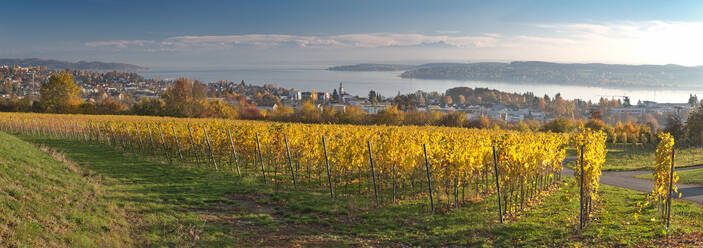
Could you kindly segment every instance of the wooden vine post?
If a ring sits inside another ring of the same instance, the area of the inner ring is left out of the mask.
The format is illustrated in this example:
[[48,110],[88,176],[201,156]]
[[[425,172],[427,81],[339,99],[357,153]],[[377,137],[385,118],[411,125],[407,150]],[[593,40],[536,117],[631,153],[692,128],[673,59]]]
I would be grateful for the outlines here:
[[667,203],[667,215],[666,226],[668,231],[670,225],[671,211],[671,205],[673,190],[673,177],[674,169],[675,153],[673,148],[672,150],[671,159],[669,189]]
[[140,151],[143,151],[144,149],[143,143],[141,135],[141,129],[139,129],[139,126],[135,124],[135,131],[137,136],[138,144]]
[[290,171],[294,186],[294,188],[297,188],[296,177],[295,172],[293,168],[293,165],[288,142],[287,135],[284,135],[284,141],[286,149],[287,157]]
[[161,141],[163,150],[164,150],[164,153],[170,164],[171,162],[172,164],[172,160],[170,157],[169,150],[168,152],[167,146],[164,139],[161,126],[160,124],[158,127]]
[[150,130],[150,126],[151,125],[147,124],[147,127],[149,135],[150,143],[153,156],[154,155],[156,155],[156,148],[154,144],[152,133],[151,128]]
[[378,195],[377,191],[376,178],[374,166],[374,162],[372,153],[370,141],[367,141],[368,149],[369,159],[371,170],[372,179],[374,192],[375,200],[377,207],[379,204]]
[[230,130],[228,129],[227,131],[229,140],[230,142],[232,154],[232,157],[230,161],[230,168],[233,159],[236,166],[238,176],[241,177],[241,174],[238,159],[235,148],[233,142]]
[[200,160],[199,161],[198,147],[196,144],[192,131],[190,125],[188,125],[188,129],[191,141],[191,146],[193,150],[196,160],[196,166],[199,166]]
[[498,168],[498,161],[497,154],[495,146],[492,147],[492,148],[494,164],[495,175],[497,194],[499,218],[500,223],[504,223],[503,217],[501,201],[501,197],[500,184]]
[[325,161],[327,174],[328,180],[329,190],[331,199],[332,198],[334,198],[334,193],[333,188],[329,163],[327,150],[326,145],[326,141],[325,136],[322,136],[322,139],[324,154]]
[[585,220],[584,211],[584,173],[584,150],[585,146],[581,145],[580,162],[580,214],[579,231],[583,230]]
[[423,144],[424,157],[425,161],[426,172],[428,187],[429,198],[431,207],[431,211],[434,212],[434,205],[432,187],[431,174],[428,157],[427,152],[426,144]]
[[261,167],[261,170],[265,185],[267,183],[266,176],[265,168],[264,163],[262,156],[261,148],[260,143],[259,135],[257,132],[256,136],[257,152],[257,153]]
[[204,127],[203,129],[207,146],[209,151],[210,157],[216,170],[217,172],[218,170],[218,166],[213,154],[212,148],[211,146],[207,132],[207,131]]
[[175,143],[179,156],[181,162],[185,161],[184,160],[184,159],[180,146],[177,134],[173,125],[172,127],[173,135]]

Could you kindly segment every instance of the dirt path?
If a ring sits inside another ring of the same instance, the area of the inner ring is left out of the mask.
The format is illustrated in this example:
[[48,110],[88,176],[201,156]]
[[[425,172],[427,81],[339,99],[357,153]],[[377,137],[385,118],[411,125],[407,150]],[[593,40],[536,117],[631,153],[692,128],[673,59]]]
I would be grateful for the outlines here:
[[[601,176],[600,181],[602,184],[626,188],[643,192],[651,192],[653,185],[652,181],[645,179],[635,178],[635,176],[650,173],[652,171],[625,171],[621,172],[617,171],[604,171]],[[682,200],[699,204],[703,204],[703,185],[689,184],[677,184],[679,191],[682,195]],[[561,175],[572,176],[573,174],[573,170],[565,167]],[[703,165],[696,166],[677,169],[675,170],[679,171],[699,168],[703,168]],[[568,157],[565,161],[565,163],[575,159],[574,157]]]

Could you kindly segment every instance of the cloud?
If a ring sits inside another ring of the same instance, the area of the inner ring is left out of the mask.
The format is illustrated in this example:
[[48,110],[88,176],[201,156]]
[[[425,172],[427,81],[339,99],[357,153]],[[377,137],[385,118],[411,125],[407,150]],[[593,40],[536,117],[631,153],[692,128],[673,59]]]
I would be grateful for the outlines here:
[[[498,30],[470,35],[460,35],[451,31],[436,31],[432,34],[404,33],[361,33],[330,35],[249,34],[233,35],[197,35],[173,36],[158,40],[125,40],[85,42],[84,46],[140,51],[209,51],[224,55],[227,50],[243,49],[252,54],[272,55],[265,50],[271,48],[287,48],[317,50],[317,53],[306,53],[305,56],[327,56],[336,57],[370,55],[393,59],[399,56],[405,58],[426,58],[456,60],[465,58],[488,60],[539,60],[591,62],[642,63],[674,63],[686,65],[703,65],[703,49],[699,48],[703,41],[703,22],[668,22],[656,21],[628,21],[605,23],[560,23],[527,25],[517,31],[505,32]],[[380,48],[413,48],[396,53],[388,49],[381,52],[372,50]],[[292,49],[290,54],[301,55]],[[364,53],[360,52],[364,49],[369,49]]]
[[436,30],[435,32],[439,34],[457,34],[461,32],[457,30],[456,30]]
[[92,47],[110,47],[122,49],[134,47],[144,47],[152,45],[162,50],[173,51],[178,50],[213,49],[222,49],[238,47],[256,47],[263,48],[286,47],[311,48],[370,48],[423,46],[429,44],[440,44],[455,47],[486,47],[493,46],[499,42],[499,38],[494,35],[464,36],[431,35],[415,34],[381,33],[368,33],[364,34],[347,34],[327,36],[312,36],[269,34],[226,35],[222,36],[178,36],[166,38],[159,42],[143,40],[128,40],[88,42],[84,45]]
[[204,48],[229,48],[239,46],[249,46],[265,48],[279,47],[284,46],[307,47],[337,47],[342,45],[339,41],[312,36],[301,36],[273,34],[249,34],[247,35],[206,36],[184,36],[170,37],[163,40],[160,44],[161,48],[167,50],[180,50]]
[[576,43],[577,43],[577,41],[573,39],[567,38],[549,37],[541,36],[533,36],[519,35],[521,36],[516,36],[514,39],[523,43],[529,44],[532,45],[538,44],[545,45],[570,45]]
[[531,38],[534,42],[551,45],[556,50],[578,56],[589,57],[600,56],[604,58],[616,58],[620,60],[628,59],[634,61],[652,61],[648,63],[675,63],[691,65],[698,65],[703,64],[703,52],[700,48],[700,44],[703,44],[703,22],[668,22],[655,20],[651,21],[631,22],[633,21],[594,24],[590,23],[544,24],[534,26],[538,28],[544,30],[547,35]]
[[133,46],[138,46],[143,47],[147,45],[155,44],[156,42],[152,40],[120,40],[116,41],[100,41],[88,42],[84,43],[85,46],[92,47],[111,47],[120,49],[124,49]]

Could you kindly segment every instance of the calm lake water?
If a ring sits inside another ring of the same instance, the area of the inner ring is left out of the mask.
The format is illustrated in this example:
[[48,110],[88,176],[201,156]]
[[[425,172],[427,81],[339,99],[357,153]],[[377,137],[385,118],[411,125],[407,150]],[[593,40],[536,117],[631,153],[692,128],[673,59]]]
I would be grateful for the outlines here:
[[687,102],[690,93],[703,96],[703,91],[679,89],[658,90],[640,89],[618,89],[594,87],[545,84],[518,84],[494,82],[442,80],[404,79],[399,77],[402,71],[384,72],[357,72],[331,71],[321,68],[287,68],[204,70],[156,70],[139,73],[145,77],[152,78],[173,79],[181,77],[200,80],[204,82],[223,80],[228,80],[238,82],[242,80],[249,84],[261,85],[265,83],[277,85],[285,88],[293,88],[304,91],[316,90],[330,92],[342,82],[346,91],[353,95],[366,96],[370,90],[374,90],[385,96],[394,96],[398,93],[408,93],[420,90],[443,92],[447,89],[459,86],[488,88],[502,91],[519,93],[532,92],[539,97],[545,94],[553,96],[557,93],[568,99],[576,98],[597,101],[600,97],[629,96],[633,104],[640,100],[675,103]]

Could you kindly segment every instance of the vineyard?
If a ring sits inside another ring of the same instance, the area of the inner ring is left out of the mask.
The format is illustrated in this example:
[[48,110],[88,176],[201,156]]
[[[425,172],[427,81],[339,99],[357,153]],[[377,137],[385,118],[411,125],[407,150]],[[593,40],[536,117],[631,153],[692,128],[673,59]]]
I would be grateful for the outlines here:
[[[92,147],[130,156],[156,159],[163,170],[180,170],[190,168],[266,187],[274,192],[306,192],[334,201],[347,199],[360,202],[367,209],[385,209],[400,206],[413,206],[419,214],[464,211],[480,206],[490,222],[520,223],[522,219],[536,220],[533,212],[554,209],[551,220],[567,223],[579,233],[596,231],[604,220],[596,217],[614,211],[612,190],[606,187],[606,196],[601,192],[600,177],[606,154],[606,134],[587,130],[566,134],[422,126],[373,126],[301,124],[253,121],[123,116],[61,115],[0,113],[0,126],[3,131],[32,139],[73,143],[83,147]],[[629,221],[657,210],[659,219],[668,225],[672,209],[671,197],[678,177],[673,171],[674,141],[668,134],[659,134],[654,189],[644,202],[637,202],[637,208],[625,215]],[[574,179],[562,179],[563,162],[573,160]],[[555,206],[573,201],[578,206],[559,212]],[[566,149],[573,149],[576,155],[567,159]],[[632,204],[620,196],[623,206]],[[651,201],[659,208],[646,208]],[[589,229],[592,220],[596,226]]]
[[78,141],[104,144],[127,151],[141,151],[160,156],[170,162],[185,162],[240,176],[254,176],[266,184],[272,184],[277,188],[296,188],[325,191],[332,197],[346,197],[354,195],[366,195],[378,205],[392,204],[399,201],[423,199],[430,209],[438,208],[445,209],[459,206],[468,199],[476,200],[501,190],[501,215],[514,216],[537,200],[542,192],[549,188],[560,174],[569,137],[560,134],[436,127],[409,127],[289,124],[253,121],[214,120],[109,116],[16,114],[3,114],[2,126],[8,131],[68,138]]

